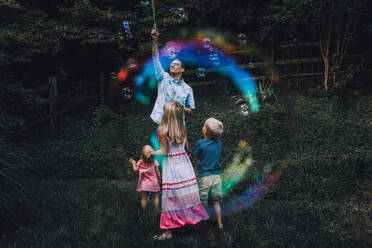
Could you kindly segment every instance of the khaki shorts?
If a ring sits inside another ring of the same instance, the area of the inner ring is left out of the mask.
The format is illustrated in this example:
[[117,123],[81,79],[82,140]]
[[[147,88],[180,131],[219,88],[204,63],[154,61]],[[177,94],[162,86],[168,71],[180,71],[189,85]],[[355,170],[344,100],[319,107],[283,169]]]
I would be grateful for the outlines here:
[[210,192],[210,201],[214,204],[220,204],[222,199],[222,183],[221,176],[219,175],[210,175],[201,178],[200,193],[200,199],[204,206],[208,206],[208,196]]

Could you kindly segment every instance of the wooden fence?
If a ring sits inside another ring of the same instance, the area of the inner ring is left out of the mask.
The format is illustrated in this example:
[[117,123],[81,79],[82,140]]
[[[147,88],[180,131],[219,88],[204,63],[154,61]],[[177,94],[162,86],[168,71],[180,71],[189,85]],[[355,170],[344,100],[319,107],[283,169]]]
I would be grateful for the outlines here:
[[31,128],[39,125],[43,123],[49,122],[52,127],[57,123],[57,118],[69,112],[74,106],[78,102],[92,98],[103,100],[104,91],[103,90],[105,82],[102,75],[99,81],[88,84],[88,78],[82,78],[72,82],[72,84],[77,86],[67,87],[67,89],[62,89],[61,85],[72,79],[63,80],[59,79],[55,76],[48,77],[48,84],[35,88],[31,89],[35,95],[43,99],[47,99],[47,101],[43,101],[37,105],[33,106],[36,112],[33,119],[29,120],[27,126]]
[[[274,69],[277,77],[282,79],[295,77],[299,78],[323,75],[323,64],[319,49],[319,43],[312,42],[281,45],[275,53],[271,52],[271,58],[266,61],[255,61],[250,65],[250,57],[246,55],[246,51],[237,51],[233,52],[232,56],[239,56],[239,67],[248,70],[256,80],[267,78],[273,72],[267,69]],[[68,112],[72,107],[73,100],[81,100],[89,98],[99,99],[100,103],[104,101],[106,83],[104,73],[101,71],[98,82],[88,83],[88,79],[74,79],[79,82],[73,86],[61,92],[60,87],[64,83],[59,81],[57,77],[50,77],[48,84],[32,90],[38,95],[48,99],[48,101],[40,106],[39,113],[34,120],[29,121],[28,127],[33,127],[42,123],[49,122],[53,127],[56,123],[58,117]],[[197,68],[191,68],[186,71],[183,76],[190,86],[196,88],[205,86],[225,83],[227,80],[223,80],[213,68],[207,70],[207,76],[200,78],[197,77]],[[367,72],[372,72],[371,67],[372,63],[371,59],[372,55],[360,54],[352,54],[345,57],[344,60],[358,65],[363,58],[367,65],[362,71]],[[223,70],[229,71],[230,67],[226,66]],[[345,72],[340,69],[340,73]]]

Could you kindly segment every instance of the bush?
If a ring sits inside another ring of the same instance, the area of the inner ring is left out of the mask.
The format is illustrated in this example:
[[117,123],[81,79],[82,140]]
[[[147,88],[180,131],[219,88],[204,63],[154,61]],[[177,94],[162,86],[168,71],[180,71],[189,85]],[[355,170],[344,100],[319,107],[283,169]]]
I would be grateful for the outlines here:
[[0,75],[1,80],[0,83],[0,132],[13,133],[19,130],[26,128],[26,121],[34,115],[33,107],[45,100],[39,98],[35,96],[31,90],[26,90],[23,86],[16,78],[17,77],[10,76],[3,71]]
[[0,154],[0,229],[6,228],[9,230],[11,226],[15,227],[30,217],[34,207],[34,203],[30,194],[29,189],[31,182],[35,177],[35,173],[30,163],[32,159],[24,152],[20,151],[19,144],[17,148],[6,140],[0,138],[0,150],[2,151]]

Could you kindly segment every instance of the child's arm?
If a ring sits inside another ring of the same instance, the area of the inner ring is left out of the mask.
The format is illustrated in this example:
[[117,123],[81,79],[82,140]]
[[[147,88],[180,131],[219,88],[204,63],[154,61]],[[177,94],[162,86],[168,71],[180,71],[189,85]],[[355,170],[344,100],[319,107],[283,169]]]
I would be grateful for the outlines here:
[[199,156],[200,146],[200,139],[194,146],[192,150],[191,152],[190,150],[189,159],[191,160],[193,158],[197,158]]
[[192,159],[192,155],[189,147],[189,143],[187,141],[185,144],[185,150],[188,155],[189,159],[191,160]]
[[161,175],[160,171],[157,166],[155,168],[158,179],[160,186],[162,185]]
[[137,165],[136,166],[136,161],[131,158],[129,160],[130,164],[131,163],[133,171],[136,172],[138,172],[139,169]]
[[153,152],[153,155],[166,155],[167,153],[167,148],[166,133],[160,128],[159,127],[158,132],[159,137],[160,149],[158,150]]
[[189,153],[190,152],[189,148],[189,144],[187,141],[185,144],[185,149],[186,153]]
[[183,108],[184,112],[186,112],[187,114],[191,114],[189,115],[193,114],[193,110],[191,108],[185,107]]

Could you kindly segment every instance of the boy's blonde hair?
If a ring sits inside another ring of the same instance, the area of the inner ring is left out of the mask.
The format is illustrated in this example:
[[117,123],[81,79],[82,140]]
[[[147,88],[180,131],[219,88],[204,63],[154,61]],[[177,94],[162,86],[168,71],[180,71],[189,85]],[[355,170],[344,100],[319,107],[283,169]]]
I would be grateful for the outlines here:
[[183,122],[183,107],[179,102],[174,100],[170,100],[164,104],[163,113],[162,119],[158,128],[162,128],[166,134],[171,143],[175,143],[182,144],[187,142],[187,137],[186,128]]
[[214,118],[210,118],[205,121],[205,125],[208,131],[207,134],[208,137],[211,138],[219,137],[223,132],[223,126],[222,122]]

